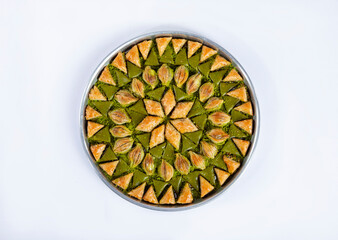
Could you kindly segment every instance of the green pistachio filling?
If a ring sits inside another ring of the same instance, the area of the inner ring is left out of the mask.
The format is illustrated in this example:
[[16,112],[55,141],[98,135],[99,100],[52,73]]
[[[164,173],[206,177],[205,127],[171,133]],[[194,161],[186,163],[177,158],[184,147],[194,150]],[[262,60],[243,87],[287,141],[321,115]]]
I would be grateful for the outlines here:
[[[108,66],[112,81],[106,81],[102,76],[95,84],[98,90],[91,89],[88,95],[88,105],[84,114],[88,136],[87,140],[95,162],[106,178],[120,190],[131,197],[154,204],[190,204],[222,187],[240,165],[248,153],[254,129],[251,99],[248,91],[241,87],[246,86],[240,74],[220,53],[210,52],[206,46],[200,46],[188,41],[168,38],[157,41],[153,39],[151,43],[143,42],[137,45],[139,50],[133,54],[123,53],[122,60],[113,58]],[[122,89],[129,94],[120,94]],[[213,129],[212,137],[207,134]],[[177,117],[172,117],[174,111]],[[187,54],[193,52],[189,58]]]

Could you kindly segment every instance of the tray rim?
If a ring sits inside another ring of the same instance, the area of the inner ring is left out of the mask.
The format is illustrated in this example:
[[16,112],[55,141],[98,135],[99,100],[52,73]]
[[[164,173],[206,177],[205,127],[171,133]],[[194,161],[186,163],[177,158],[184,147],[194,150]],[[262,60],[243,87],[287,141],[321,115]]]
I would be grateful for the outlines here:
[[[236,182],[246,169],[255,150],[259,136],[260,126],[260,110],[256,94],[253,85],[249,76],[241,65],[226,49],[209,39],[198,34],[185,31],[157,31],[143,34],[133,38],[123,43],[108,54],[98,65],[91,76],[82,96],[79,118],[80,122],[80,134],[82,145],[93,168],[95,168],[96,173],[107,186],[116,194],[126,200],[138,206],[153,210],[164,211],[178,211],[190,209],[203,205],[209,202],[224,193],[232,185]],[[246,156],[243,160],[239,169],[233,174],[229,180],[214,193],[194,203],[186,205],[156,205],[138,200],[128,196],[108,181],[104,175],[99,169],[90,153],[89,144],[86,139],[85,110],[86,104],[88,100],[88,94],[93,85],[96,83],[98,75],[102,71],[103,67],[109,63],[112,57],[120,51],[125,51],[133,45],[144,40],[157,38],[166,36],[175,37],[198,41],[209,47],[216,49],[230,61],[242,75],[245,83],[248,87],[249,93],[251,98],[254,111],[253,120],[254,118],[254,131],[249,149]]]

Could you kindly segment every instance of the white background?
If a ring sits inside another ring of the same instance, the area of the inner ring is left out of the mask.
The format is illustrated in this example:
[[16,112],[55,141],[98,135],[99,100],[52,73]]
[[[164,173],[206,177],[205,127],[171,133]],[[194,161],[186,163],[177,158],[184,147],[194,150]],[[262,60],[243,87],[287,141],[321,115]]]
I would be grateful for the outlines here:
[[[0,77],[1,81],[0,196],[0,239],[261,239],[338,239],[338,180],[337,135],[338,109],[337,105],[338,75],[338,2],[334,1],[193,1],[91,1],[9,1],[0,0]],[[144,33],[163,29],[168,30],[186,30],[206,36],[224,47],[238,59],[252,79],[261,108],[261,126],[260,137],[254,156],[244,174],[229,190],[213,201],[196,209],[172,213],[147,210],[134,205],[117,196],[97,177],[82,148],[79,132],[79,108],[82,95],[90,76],[98,64],[108,53],[128,39]]]

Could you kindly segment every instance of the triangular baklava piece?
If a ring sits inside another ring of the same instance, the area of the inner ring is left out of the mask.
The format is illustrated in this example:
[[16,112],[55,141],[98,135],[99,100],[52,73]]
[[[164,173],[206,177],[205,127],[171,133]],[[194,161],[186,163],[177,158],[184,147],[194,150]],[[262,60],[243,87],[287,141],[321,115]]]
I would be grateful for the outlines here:
[[138,44],[138,46],[144,60],[146,60],[150,51],[152,43],[152,41],[150,40],[146,40]]
[[216,168],[214,168],[216,175],[218,179],[220,185],[222,186],[227,179],[230,175],[229,173],[223,170]]
[[188,183],[186,183],[181,192],[177,201],[177,203],[182,204],[188,204],[192,202],[193,200],[193,196],[190,188]]
[[250,144],[250,142],[245,140],[237,139],[234,138],[233,140],[234,142],[241,152],[243,156],[245,156]]
[[141,67],[141,61],[140,63],[139,53],[137,45],[134,45],[134,47],[132,47],[126,55],[126,59],[132,63],[139,67]]
[[89,121],[88,120],[87,127],[87,134],[89,139],[91,137],[101,129],[105,126],[104,125],[97,123]]
[[206,60],[217,53],[217,51],[213,49],[206,46],[203,46],[202,48],[200,60],[200,63]]
[[241,81],[243,80],[241,76],[239,74],[236,69],[232,69],[228,74],[223,80],[224,81]]
[[230,64],[231,63],[224,58],[218,55],[217,55],[211,67],[211,71],[214,71],[226,66],[229,66]]
[[163,196],[160,201],[160,204],[175,204],[175,199],[174,195],[173,188],[171,185]]
[[223,158],[223,160],[227,166],[228,171],[231,175],[233,173],[239,168],[240,164],[240,163],[224,155]]
[[98,165],[110,176],[112,176],[115,170],[117,165],[120,162],[118,161],[112,161],[114,162],[109,162]]
[[234,123],[237,126],[244,130],[250,134],[252,134],[253,119],[252,121],[252,119],[248,119],[246,120],[238,121]]
[[143,200],[154,204],[158,204],[158,202],[153,186],[150,186],[146,193],[144,194],[143,199]]
[[186,42],[188,40],[184,39],[172,39],[172,42],[175,53],[177,54]]
[[163,38],[156,38],[157,48],[158,48],[159,56],[162,56],[171,39],[173,38],[169,37],[165,37]]
[[129,195],[139,200],[141,200],[143,196],[146,184],[146,182],[143,183],[139,186],[130,191],[128,194]]
[[125,73],[127,73],[127,69],[125,60],[123,55],[122,52],[119,52],[115,58],[112,63],[112,65],[120,70]]
[[188,58],[190,58],[202,45],[201,43],[192,41],[188,41]]
[[132,178],[133,174],[134,173],[130,173],[126,175],[125,175],[114,180],[112,182],[118,186],[125,190],[126,189],[127,189]]
[[92,100],[98,100],[105,101],[107,100],[105,96],[101,93],[97,86],[95,86],[90,90],[89,95],[89,99]]
[[99,81],[109,84],[114,85],[115,87],[116,83],[114,79],[111,74],[109,69],[107,65],[102,72],[99,78]]
[[236,110],[246,113],[250,115],[253,115],[253,111],[251,102],[247,102],[243,104],[234,108]]
[[203,197],[212,191],[214,188],[204,177],[200,176],[199,177],[200,183],[201,197]]
[[98,161],[100,158],[102,154],[106,147],[106,144],[94,144],[96,145],[91,145],[90,148],[93,155],[96,161]]
[[96,118],[101,116],[103,115],[91,107],[89,106],[87,106],[86,109],[86,117],[85,115],[86,120],[88,120]]
[[248,100],[247,92],[245,87],[241,87],[241,88],[236,89],[229,92],[226,94],[228,95],[236,98],[239,99],[244,102],[247,102]]

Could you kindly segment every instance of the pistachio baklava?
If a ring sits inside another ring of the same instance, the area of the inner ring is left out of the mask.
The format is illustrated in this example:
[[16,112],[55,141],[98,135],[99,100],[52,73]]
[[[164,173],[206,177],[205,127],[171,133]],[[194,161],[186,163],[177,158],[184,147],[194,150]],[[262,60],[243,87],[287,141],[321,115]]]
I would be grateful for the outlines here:
[[224,185],[240,167],[250,148],[255,127],[253,105],[249,90],[239,70],[220,51],[200,42],[182,38],[166,37],[144,40],[113,56],[109,64],[102,69],[96,81],[88,93],[88,99],[84,113],[87,140],[93,160],[109,182],[129,197],[156,205],[184,205],[191,204],[208,196]]

